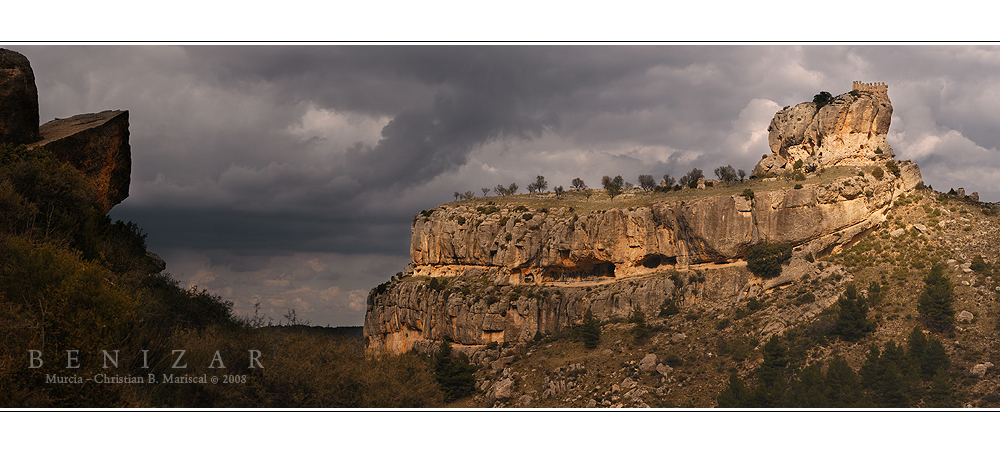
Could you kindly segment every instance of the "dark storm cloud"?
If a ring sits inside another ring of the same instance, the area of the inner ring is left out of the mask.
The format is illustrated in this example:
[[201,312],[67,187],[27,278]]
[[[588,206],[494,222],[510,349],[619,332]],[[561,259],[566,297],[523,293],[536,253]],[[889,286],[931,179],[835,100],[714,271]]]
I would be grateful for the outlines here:
[[[412,214],[452,199],[451,193],[516,182],[523,188],[538,175],[545,175],[553,188],[579,176],[596,188],[602,175],[618,175],[634,183],[638,174],[679,176],[696,166],[710,175],[717,166],[729,165],[749,171],[767,149],[767,121],[783,106],[811,100],[818,91],[847,92],[852,80],[888,81],[894,112],[889,141],[900,159],[913,159],[921,165],[926,182],[938,188],[965,187],[991,201],[1000,198],[1000,127],[1000,54],[996,47],[906,46],[289,46],[94,47],[11,46],[31,59],[38,85],[42,120],[115,108],[130,110],[133,168],[130,198],[111,212],[113,217],[137,221],[149,235],[150,248],[166,250],[185,261],[183,249],[205,251],[208,269],[192,258],[182,270],[193,282],[232,283],[267,265],[300,269],[310,260],[342,267],[341,254],[379,254],[405,265]],[[288,296],[340,301],[356,308],[360,291],[387,279],[388,274],[337,281],[338,291],[311,281],[266,277],[272,290],[289,281]],[[335,259],[308,253],[340,254]]]
[[[317,236],[310,220],[359,225],[387,212],[373,208],[441,177],[448,177],[470,162],[471,154],[494,142],[508,143],[508,151],[486,164],[503,169],[518,168],[515,162],[531,160],[536,141],[547,134],[563,138],[564,144],[604,155],[599,173],[651,172],[681,174],[694,165],[707,170],[727,163],[749,170],[767,147],[734,154],[741,137],[728,137],[744,109],[764,118],[770,105],[754,108],[754,99],[770,100],[781,106],[804,101],[820,90],[844,92],[853,79],[888,80],[898,113],[908,110],[911,97],[928,107],[935,126],[958,131],[990,150],[999,139],[995,113],[987,113],[997,89],[982,90],[980,80],[995,82],[995,48],[936,47],[648,46],[195,46],[180,48],[164,47],[26,48],[40,78],[40,92],[51,100],[42,110],[62,115],[106,108],[132,109],[136,186],[122,213],[171,205],[221,217],[219,221],[177,226],[175,231],[198,228],[185,236],[212,235],[203,228],[232,231],[229,220],[255,213],[300,213],[283,219],[290,225],[271,229],[277,235]],[[361,140],[337,141],[335,136],[289,134],[311,112],[345,112],[380,125],[377,133]],[[389,206],[403,233],[413,207]],[[336,226],[327,233],[338,236],[353,229]],[[263,238],[267,229],[236,237]],[[448,190],[427,204],[448,200]],[[966,65],[964,71],[953,70],[956,60]]]
[[405,254],[409,246],[409,234],[400,234],[409,228],[409,220],[389,215],[337,216],[322,212],[309,214],[295,213],[270,213],[166,207],[156,209],[122,206],[115,209],[114,217],[128,219],[140,225],[149,236],[148,242],[164,248],[190,248],[196,250],[231,250],[235,255],[276,255],[300,252],[317,252]]

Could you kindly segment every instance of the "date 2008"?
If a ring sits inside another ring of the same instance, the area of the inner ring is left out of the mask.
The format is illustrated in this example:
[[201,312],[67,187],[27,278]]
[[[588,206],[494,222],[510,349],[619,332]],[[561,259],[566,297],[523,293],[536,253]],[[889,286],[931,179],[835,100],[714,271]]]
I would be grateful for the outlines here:
[[222,375],[223,380],[222,383],[225,384],[243,384],[247,382],[247,375]]

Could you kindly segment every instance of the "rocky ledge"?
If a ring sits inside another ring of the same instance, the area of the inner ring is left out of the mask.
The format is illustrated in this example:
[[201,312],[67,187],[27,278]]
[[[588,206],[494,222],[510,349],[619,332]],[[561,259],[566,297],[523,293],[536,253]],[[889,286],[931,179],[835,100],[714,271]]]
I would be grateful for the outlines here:
[[39,131],[41,140],[28,146],[43,146],[57,158],[72,165],[82,173],[98,194],[98,201],[106,214],[114,206],[128,197],[130,181],[131,159],[129,140],[129,118],[128,111],[116,110],[96,113],[83,114],[64,119],[57,119],[40,126]]
[[83,114],[63,119],[57,119],[39,126],[38,97],[33,73],[28,59],[19,53],[5,49],[0,49],[0,143],[26,144],[30,147],[43,146],[58,159],[77,168],[98,194],[98,200],[105,214],[115,205],[127,198],[129,192],[131,163],[131,149],[129,143],[129,116],[126,110],[109,110],[98,113]]

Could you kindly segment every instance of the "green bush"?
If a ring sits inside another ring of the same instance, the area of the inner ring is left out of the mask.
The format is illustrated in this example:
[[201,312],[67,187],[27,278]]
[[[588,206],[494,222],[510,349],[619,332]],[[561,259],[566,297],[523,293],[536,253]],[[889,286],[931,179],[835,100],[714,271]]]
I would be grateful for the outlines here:
[[918,311],[929,327],[939,331],[950,329],[955,319],[955,311],[952,305],[954,299],[953,286],[945,272],[942,264],[938,263],[933,265],[924,281],[926,286],[918,299]]
[[757,276],[764,278],[773,278],[781,275],[781,265],[786,262],[791,258],[792,248],[790,244],[775,244],[761,243],[751,248],[747,255],[747,269]]
[[816,298],[815,294],[811,292],[808,292],[796,298],[796,305],[802,305],[811,303],[815,302]]
[[588,349],[595,349],[600,343],[601,330],[600,325],[590,309],[588,308],[584,316],[582,324],[580,326],[580,334],[584,342],[584,346]]
[[469,362],[467,355],[463,352],[456,357],[452,357],[452,347],[448,341],[443,341],[440,346],[434,366],[434,377],[444,395],[445,402],[449,402],[472,394],[475,389],[475,380],[474,373],[478,368]]
[[855,284],[851,284],[846,287],[844,292],[839,298],[837,303],[839,310],[838,314],[836,332],[840,337],[846,341],[855,342],[862,338],[870,332],[874,330],[874,324],[867,320],[867,315],[869,307],[868,299],[859,295]]
[[877,180],[881,180],[884,176],[884,172],[880,167],[876,167],[872,172],[872,174]]
[[886,162],[886,167],[894,176],[899,177],[901,173],[897,163],[893,160]]
[[661,306],[658,316],[662,318],[666,318],[678,314],[680,310],[674,298],[667,298]]

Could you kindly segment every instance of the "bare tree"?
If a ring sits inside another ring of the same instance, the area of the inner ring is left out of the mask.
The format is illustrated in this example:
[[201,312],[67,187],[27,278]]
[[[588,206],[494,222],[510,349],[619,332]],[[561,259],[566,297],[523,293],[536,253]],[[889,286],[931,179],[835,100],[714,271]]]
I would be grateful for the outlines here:
[[518,189],[518,185],[516,183],[512,182],[508,187],[507,189],[507,193],[508,195],[512,195],[516,193]]
[[668,174],[665,174],[663,178],[664,185],[668,188],[672,188],[676,183],[675,179]]
[[496,194],[497,195],[506,197],[506,189],[502,184],[498,184],[493,190]]
[[653,190],[656,186],[655,180],[652,175],[639,175],[638,180],[640,186],[643,190],[647,192]]
[[580,178],[574,178],[572,181],[572,188],[576,190],[580,190],[588,188],[587,187],[583,180]]
[[489,196],[488,195],[491,189],[487,188],[481,188],[481,190],[483,193],[483,197]]
[[470,200],[475,198],[475,192],[471,190],[466,192],[460,195],[463,200]]
[[739,179],[741,182],[745,180],[746,174],[746,173],[743,169],[739,169],[737,172],[737,175]]
[[459,201],[457,200],[461,197],[461,193],[457,191],[455,191],[454,194],[455,201]]
[[563,186],[556,186],[554,189],[556,196],[559,197],[564,193],[564,189]]

